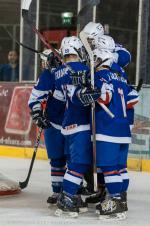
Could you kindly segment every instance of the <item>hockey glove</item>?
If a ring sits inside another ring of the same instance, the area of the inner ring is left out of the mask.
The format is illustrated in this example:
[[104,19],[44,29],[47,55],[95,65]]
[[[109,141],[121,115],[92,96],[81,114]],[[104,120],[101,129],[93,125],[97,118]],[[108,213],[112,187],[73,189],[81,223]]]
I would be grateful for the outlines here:
[[50,122],[46,117],[46,116],[43,115],[43,110],[39,109],[35,108],[37,109],[33,109],[30,114],[31,114],[32,119],[37,126],[41,128],[46,129],[50,127],[51,127],[51,123]]
[[101,95],[101,91],[99,89],[83,88],[84,89],[80,89],[78,92],[78,96],[83,105],[86,106],[91,104],[97,100]]

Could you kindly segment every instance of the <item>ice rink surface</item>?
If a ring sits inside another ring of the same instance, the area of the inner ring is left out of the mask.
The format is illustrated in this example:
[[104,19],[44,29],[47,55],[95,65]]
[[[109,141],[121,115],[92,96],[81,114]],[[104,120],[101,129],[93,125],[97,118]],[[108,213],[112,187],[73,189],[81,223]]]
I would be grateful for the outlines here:
[[[81,215],[76,219],[71,219],[59,218],[54,216],[55,207],[48,208],[46,201],[51,192],[50,187],[50,176],[49,165],[48,161],[36,160],[32,174],[31,179],[27,188],[25,189],[18,195],[10,197],[0,197],[0,226],[42,226],[53,225],[58,226],[63,225],[67,226],[86,225],[93,226],[108,225],[115,226],[113,225],[130,226],[150,226],[150,173],[130,172],[130,186],[128,196],[128,205],[129,209],[127,219],[123,221],[113,222],[101,222],[97,217],[94,212],[94,208],[89,210],[89,212]],[[25,179],[29,168],[30,160],[4,158],[0,158],[0,172],[4,173],[8,177],[17,181],[21,181]]]

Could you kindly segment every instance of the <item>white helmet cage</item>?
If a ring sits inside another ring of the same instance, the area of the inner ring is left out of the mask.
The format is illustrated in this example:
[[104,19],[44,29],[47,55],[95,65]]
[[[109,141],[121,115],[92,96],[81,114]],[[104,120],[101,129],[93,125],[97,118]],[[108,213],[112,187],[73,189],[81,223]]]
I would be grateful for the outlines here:
[[81,41],[78,37],[74,36],[70,36],[72,37],[66,37],[62,40],[60,49],[63,56],[73,54],[78,56],[81,61],[84,60],[84,54],[85,50],[83,45]]
[[105,35],[101,35],[103,36],[97,37],[95,39],[95,46],[99,49],[105,49],[111,51],[109,52],[114,52],[115,50],[115,44],[114,40],[111,36]]
[[44,50],[40,55],[40,57],[42,61],[42,67],[46,69],[48,69],[49,68],[48,59],[49,54],[53,53],[52,52],[52,50],[48,49]]
[[95,49],[93,52],[94,58],[94,62],[97,68],[99,66],[105,66],[103,65],[110,67],[111,67],[111,66],[113,62],[113,53],[110,52],[110,51],[103,49],[99,50],[101,49]]
[[84,28],[83,30],[87,35],[89,39],[93,39],[98,36],[104,35],[104,29],[102,25],[102,24],[99,23],[89,22]]
[[46,61],[47,61],[47,59],[48,55],[53,51],[49,49],[45,49],[40,55],[41,60]]

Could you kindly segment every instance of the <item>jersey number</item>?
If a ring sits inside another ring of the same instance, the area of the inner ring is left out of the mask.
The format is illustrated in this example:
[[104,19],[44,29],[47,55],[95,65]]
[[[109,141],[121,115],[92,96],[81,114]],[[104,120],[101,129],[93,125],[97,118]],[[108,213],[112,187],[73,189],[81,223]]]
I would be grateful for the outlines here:
[[120,96],[122,105],[123,113],[124,117],[127,117],[126,108],[126,106],[124,96],[123,89],[119,88],[118,87],[118,92]]

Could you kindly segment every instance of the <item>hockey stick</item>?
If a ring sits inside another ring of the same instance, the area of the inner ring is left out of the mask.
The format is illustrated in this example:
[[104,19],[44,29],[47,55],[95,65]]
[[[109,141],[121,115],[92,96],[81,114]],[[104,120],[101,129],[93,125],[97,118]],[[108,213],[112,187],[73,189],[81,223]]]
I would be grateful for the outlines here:
[[[32,0],[24,0],[23,4],[22,5],[22,14],[24,19],[26,19],[27,23],[32,27],[33,31],[37,34],[40,39],[45,45],[47,47],[53,51],[53,52],[63,64],[65,64],[64,62],[57,52],[50,44],[45,38],[36,28],[32,26],[32,21],[29,19],[28,14],[28,13]],[[87,38],[84,32],[82,32],[81,31],[80,36],[81,40],[84,39],[83,41],[84,41],[87,47],[88,48],[84,47],[88,50],[87,51],[91,58],[93,54],[91,50],[91,49],[87,40]],[[101,107],[113,118],[114,116],[106,106],[102,103],[100,103]],[[92,1],[90,0],[88,7],[90,5],[94,6],[98,4],[99,4],[99,2],[101,1],[97,0]],[[80,14],[80,17],[85,11],[86,5],[81,11],[79,14]],[[94,73],[92,77],[92,81],[94,81]],[[93,74],[94,72],[94,66],[93,68]],[[81,36],[82,36],[84,37],[81,38]],[[81,34],[84,33],[83,35]],[[94,64],[94,61],[93,62]]]
[[[47,55],[43,54],[44,53],[38,50],[36,50],[28,46],[23,43],[22,43],[13,37],[13,35],[4,27],[5,30],[9,36],[14,42],[15,40],[15,43],[35,53],[46,56],[47,58]],[[64,63],[61,58],[57,52],[48,42],[40,32],[35,28],[32,29],[34,30],[36,34],[38,34],[41,40],[42,42],[43,40],[43,42],[47,48],[51,49],[62,63]],[[25,4],[28,4],[29,7],[32,0],[24,0]],[[28,24],[33,23],[29,20],[27,20],[28,22]]]
[[[94,60],[93,51],[92,51],[90,46],[87,40],[87,34],[86,36],[85,32],[81,31],[80,34],[80,38],[84,45],[86,50],[87,50],[88,53],[90,58],[91,70],[91,83],[93,89],[94,87]],[[105,104],[98,102],[98,103],[108,115],[112,118],[114,118],[115,117],[113,113],[109,110]]]
[[29,17],[28,12],[29,14],[29,10],[32,0],[24,0],[22,4],[22,16],[27,23],[38,36],[45,46],[46,47],[49,49],[51,49],[55,56],[63,63],[65,63],[62,60],[62,59],[55,49],[45,38],[38,30],[37,28],[32,25],[32,21]]
[[[86,49],[90,59],[91,76],[91,86],[94,90],[94,57],[93,52],[91,48],[89,42],[88,44],[87,36],[82,30],[80,33],[81,42],[82,41],[85,47],[85,49]],[[95,116],[95,104],[96,103],[92,104],[92,126],[93,142],[93,156],[94,162],[93,171],[94,169],[94,168],[96,160],[96,133]],[[106,111],[108,115],[112,118],[114,118],[114,114],[103,104],[101,103],[97,103],[100,104],[103,109],[104,110]],[[98,181],[94,176],[94,184],[97,191],[97,185]]]
[[30,165],[27,177],[25,180],[26,181],[20,182],[19,181],[20,188],[23,189],[27,187],[29,181],[33,166],[36,155],[38,148],[42,132],[43,129],[41,128],[39,128],[39,130],[36,140],[34,147],[34,150]]
[[[90,61],[91,78],[91,88],[94,89],[94,57],[92,53],[91,49],[87,40],[87,38],[84,32],[80,32],[80,38],[84,45],[89,55]],[[95,115],[95,103],[96,102],[92,103],[91,107],[92,115],[92,129],[93,141],[92,145],[93,144],[93,171],[94,173],[94,169],[96,161],[96,132]],[[96,189],[94,190],[97,190],[97,178],[96,180],[94,176],[94,186]]]
[[[65,64],[61,57],[60,56],[55,49],[36,28],[32,25],[32,21],[29,17],[28,12],[29,14],[29,10],[32,0],[24,0],[22,4],[22,15],[24,19],[28,24],[28,25],[33,28],[32,29],[38,36],[43,43],[47,48],[51,49],[55,56],[59,58],[58,59],[63,63],[61,64]],[[78,19],[78,24],[80,19],[84,15],[86,11],[89,7],[93,7],[99,4],[100,2],[100,0],[89,0],[89,1],[80,11],[77,17]]]
[[[55,49],[45,38],[33,25],[32,27],[32,20],[29,18],[28,13],[32,0],[24,0],[23,4],[22,5],[22,15],[24,19],[32,29],[38,36],[45,46],[49,49],[51,49],[54,54],[59,60],[71,73],[73,72],[70,66],[67,65]],[[77,52],[79,56],[80,58],[80,56],[79,52],[75,49]]]
[[43,54],[43,53],[28,46],[15,39],[11,33],[5,28],[5,30],[11,39],[17,43],[15,44],[17,44],[23,47],[24,48],[25,48],[35,53],[39,54]]
[[[88,10],[88,9],[98,5],[100,2],[100,0],[89,0],[86,5],[82,8],[81,9],[78,14],[77,17],[77,24],[80,25],[82,21],[82,18],[84,20],[86,13]],[[79,26],[79,30],[83,28]]]
[[137,88],[136,86],[136,90],[138,93],[141,89],[143,84],[143,79],[141,78],[138,83]]
[[89,0],[87,4],[82,8],[78,14],[78,19],[80,19],[80,17],[85,16],[85,14],[89,7],[92,7],[97,6],[100,2],[100,0]]

